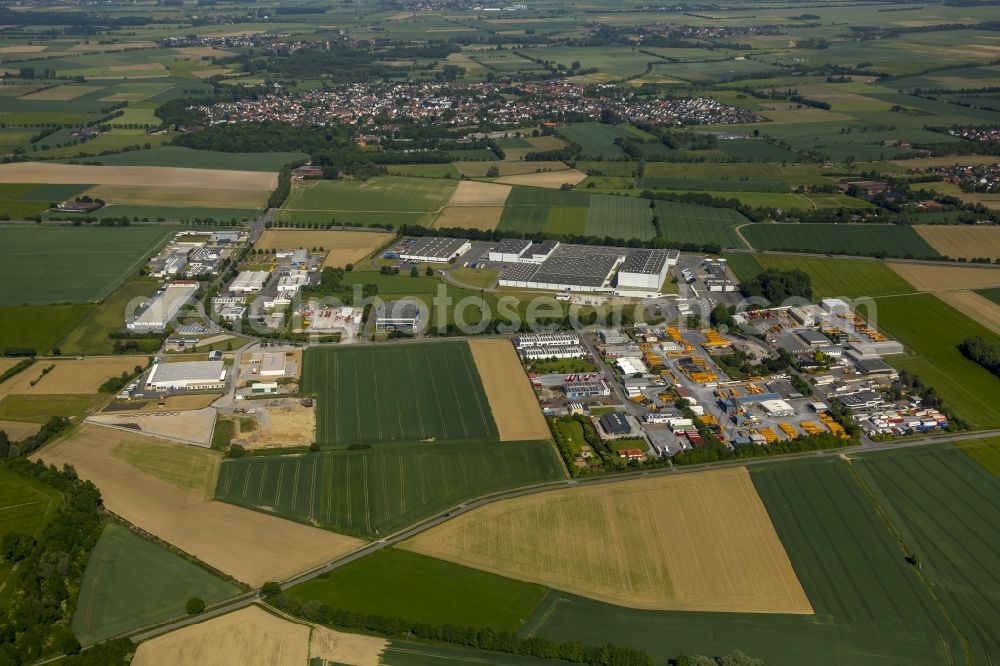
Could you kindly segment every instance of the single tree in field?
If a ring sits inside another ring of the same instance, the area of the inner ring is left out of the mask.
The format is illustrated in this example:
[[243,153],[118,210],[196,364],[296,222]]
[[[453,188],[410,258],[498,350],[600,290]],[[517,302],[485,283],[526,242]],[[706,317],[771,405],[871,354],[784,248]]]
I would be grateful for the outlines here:
[[195,615],[204,611],[205,607],[205,601],[199,597],[190,597],[186,603],[186,610],[188,614]]

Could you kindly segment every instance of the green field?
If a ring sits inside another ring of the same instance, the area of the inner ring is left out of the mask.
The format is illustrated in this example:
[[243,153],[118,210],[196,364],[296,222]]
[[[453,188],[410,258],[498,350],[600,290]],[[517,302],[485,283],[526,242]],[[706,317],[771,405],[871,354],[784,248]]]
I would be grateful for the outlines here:
[[[41,530],[58,512],[62,503],[62,495],[54,489],[40,482],[4,469],[0,469],[0,538],[9,533],[37,536]],[[14,588],[14,564],[0,558],[0,601],[7,601]]]
[[387,165],[388,175],[411,177],[438,178],[449,178],[458,179],[460,175],[458,170],[454,164],[447,163],[445,164],[409,164]]
[[929,385],[965,420],[973,427],[979,429],[1000,427],[1000,405],[995,398],[1000,392],[1000,379],[981,366],[964,357],[957,347],[966,337],[978,336],[995,344],[1000,343],[1000,336],[959,312],[935,296],[927,294],[877,298],[877,327],[902,343],[914,354],[888,357],[888,362],[898,369],[905,369],[918,376]]
[[592,195],[589,204],[586,226],[586,235],[601,237],[610,236],[615,238],[648,240],[654,237],[655,231],[652,222],[654,212],[648,200],[630,197]]
[[774,269],[783,271],[800,270],[810,275],[814,298],[837,297],[853,298],[872,297],[912,293],[916,290],[894,271],[881,261],[852,259],[833,259],[799,256],[732,253],[726,255],[730,265],[740,278],[745,280],[753,277],[767,269]]
[[[242,221],[253,220],[260,214],[260,210],[252,208],[216,208],[172,206],[117,205],[113,204],[100,208],[99,217],[129,218],[134,221],[162,222],[187,222],[212,220],[218,222]],[[42,216],[44,220],[54,219],[65,219],[67,214],[57,213],[46,213]]]
[[239,594],[239,588],[189,560],[137,535],[127,528],[115,523],[108,523],[91,554],[82,579],[79,598],[72,625],[73,630],[82,644],[88,645],[144,627],[186,615],[185,604],[189,597],[198,596],[210,605]]
[[545,594],[545,587],[517,581],[402,550],[383,549],[313,580],[290,588],[289,594],[303,602],[317,600],[336,610],[346,610],[358,613],[398,618],[413,622],[437,625],[473,626],[503,631],[514,631],[526,620]]
[[568,142],[579,144],[582,149],[581,153],[584,159],[603,159],[607,160],[626,159],[626,155],[622,149],[613,142],[617,138],[629,138],[642,140],[651,139],[651,135],[626,125],[618,125],[589,122],[568,125],[559,129],[559,135]]
[[445,663],[455,666],[553,666],[553,663],[563,663],[541,658],[445,645],[439,645],[398,640],[392,640],[382,654],[381,663],[397,666],[436,666]]
[[44,305],[0,307],[0,350],[11,347],[30,348],[41,354],[48,354],[64,338],[78,327],[96,307],[88,304],[76,304],[74,305]]
[[[146,299],[153,295],[160,284],[157,279],[146,277],[137,277],[129,280],[89,313],[87,317],[76,324],[60,342],[61,352],[66,355],[108,355],[114,353],[114,341],[109,338],[109,334],[121,328],[126,316],[128,304],[135,299]],[[45,306],[49,308],[62,307],[79,307],[92,308],[92,306]],[[160,343],[157,338],[157,349]],[[148,349],[151,353],[156,349]]]
[[261,171],[277,171],[286,164],[307,159],[307,154],[298,152],[268,153],[237,153],[197,150],[181,146],[162,146],[146,150],[140,150],[88,158],[87,161],[108,165],[127,166],[152,166]]
[[74,418],[81,418],[104,400],[107,396],[95,395],[35,395],[12,394],[4,396],[0,401],[0,420],[8,420],[41,423],[46,423],[52,416],[64,416]]
[[937,596],[967,640],[975,663],[991,663],[1000,652],[1000,563],[1000,480],[974,461],[948,445],[858,456],[857,466],[863,478],[870,482],[879,501],[897,526],[910,551],[920,557],[922,575],[939,591]]
[[998,478],[1000,478],[1000,438],[994,436],[993,438],[963,441],[957,444],[961,451],[977,462],[984,468]]
[[550,442],[529,442],[463,441],[459,442],[424,442],[401,444],[379,444],[373,448],[329,451],[306,455],[250,457],[222,461],[215,495],[217,499],[277,514],[288,518],[363,537],[382,536],[474,497],[506,489],[563,478],[563,468]]
[[660,234],[670,242],[702,244],[716,243],[725,248],[746,247],[736,231],[737,227],[748,222],[747,218],[735,210],[668,201],[656,201],[656,212],[659,222]]
[[751,467],[752,478],[816,614],[807,616],[728,613],[654,612],[620,608],[552,590],[520,632],[556,640],[579,640],[588,643],[614,642],[648,651],[660,664],[679,654],[721,655],[737,648],[773,666],[809,664],[903,665],[949,663],[949,654],[962,661],[957,637],[905,555],[854,478],[849,465],[841,460],[780,463]]
[[317,440],[322,448],[388,442],[412,442],[456,439],[463,440],[495,439],[498,432],[467,343],[445,343],[395,345],[389,348],[361,347],[350,349],[310,349],[305,354],[303,374],[303,391],[317,396]]
[[430,224],[436,214],[448,201],[457,184],[457,180],[390,176],[382,176],[364,181],[344,180],[326,180],[310,181],[294,187],[276,219],[292,221],[329,221],[333,219],[366,223],[417,224]]
[[753,224],[742,228],[742,234],[755,249],[862,255],[870,256],[880,252],[886,256],[905,258],[940,258],[939,254],[909,226],[888,224]]
[[[561,212],[560,209],[570,209],[589,208],[591,201],[591,194],[578,191],[568,191],[522,186],[514,186],[508,196],[497,228],[504,231],[518,231],[526,233],[537,233],[549,229],[552,223],[554,229],[579,229],[579,212]],[[583,229],[584,233],[587,228],[586,223]],[[553,210],[560,211],[553,214]]]
[[977,293],[995,303],[1000,304],[1000,288],[995,288],[991,289],[977,290]]
[[102,299],[110,293],[130,274],[138,270],[144,261],[174,230],[151,227],[107,228],[37,227],[0,227],[0,279],[5,287],[0,295],[0,305],[18,305],[24,303],[31,305],[67,302],[86,302]]

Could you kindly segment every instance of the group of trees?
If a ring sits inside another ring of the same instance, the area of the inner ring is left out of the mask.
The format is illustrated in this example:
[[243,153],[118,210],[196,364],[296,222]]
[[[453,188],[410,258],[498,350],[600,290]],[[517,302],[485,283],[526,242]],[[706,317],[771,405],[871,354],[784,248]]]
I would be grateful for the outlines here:
[[60,470],[39,461],[33,463],[24,458],[12,458],[3,462],[4,467],[16,473],[36,479],[58,490],[64,496],[61,509],[36,537],[12,532],[4,536],[0,547],[7,562],[18,564],[18,575],[14,578],[8,611],[0,622],[0,662],[12,664],[30,663],[48,655],[74,654],[80,651],[80,645],[69,627],[76,608],[76,597],[88,558],[101,533],[103,525],[99,511],[102,504],[99,490],[90,482],[80,480],[74,469],[67,465]]
[[57,435],[70,427],[70,420],[63,416],[52,416],[36,433],[16,442],[12,442],[4,431],[0,430],[0,460],[9,456],[23,456],[35,451]]
[[980,337],[965,338],[959,346],[960,351],[967,357],[985,368],[994,374],[1000,376],[1000,345],[988,342]]
[[779,304],[790,298],[796,297],[810,300],[813,294],[810,276],[803,271],[796,269],[785,271],[774,269],[768,269],[741,284],[741,291],[745,297],[761,297],[773,304]]

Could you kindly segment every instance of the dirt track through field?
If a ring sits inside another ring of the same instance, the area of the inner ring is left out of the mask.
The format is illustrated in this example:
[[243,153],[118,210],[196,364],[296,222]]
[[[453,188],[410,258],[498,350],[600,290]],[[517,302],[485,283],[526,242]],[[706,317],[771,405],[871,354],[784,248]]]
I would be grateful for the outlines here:
[[483,570],[628,607],[667,610],[763,613],[812,614],[812,609],[762,503],[745,468],[734,468],[548,492],[499,502],[482,507],[425,532],[402,544],[403,548]]
[[[106,507],[130,522],[241,581],[257,586],[269,580],[282,580],[331,560],[362,545],[360,540],[212,500],[209,493],[217,474],[217,452],[95,426],[84,426],[44,449],[36,456],[48,463],[73,465],[81,477],[92,481],[100,488]],[[208,458],[216,459],[216,465],[204,465]],[[160,460],[173,462],[169,470]]]
[[958,290],[979,289],[994,287],[1000,287],[1000,268],[994,268],[963,266],[945,266],[905,263],[889,262],[889,266],[917,290],[924,292],[942,292]]
[[262,235],[254,247],[261,249],[291,250],[301,248],[323,247],[327,254],[322,267],[344,268],[348,263],[357,263],[393,238],[393,234],[385,232],[338,230],[302,230],[268,229]]
[[523,370],[516,352],[509,341],[497,339],[469,340],[469,345],[485,390],[490,407],[497,425],[501,441],[516,441],[549,439],[551,434],[539,406],[537,399]]
[[936,250],[942,255],[954,258],[975,258],[988,257],[995,260],[1000,257],[1000,226],[946,225],[914,225],[913,229]]
[[154,183],[159,187],[188,188],[215,188],[257,191],[275,189],[277,182],[277,174],[268,172],[166,167],[122,166],[99,166],[30,162],[0,164],[0,183],[91,184],[97,185],[144,186]]
[[187,627],[182,628],[140,644],[132,661],[131,666],[270,666],[292,664],[305,666],[309,661],[309,645],[310,627],[280,618],[256,606],[249,607]]

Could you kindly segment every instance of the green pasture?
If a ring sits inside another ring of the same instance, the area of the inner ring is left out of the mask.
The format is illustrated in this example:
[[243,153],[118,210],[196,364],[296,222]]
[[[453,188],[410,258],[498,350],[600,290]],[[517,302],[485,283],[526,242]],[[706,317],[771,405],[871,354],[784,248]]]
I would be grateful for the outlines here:
[[441,644],[419,643],[393,639],[381,656],[382,663],[398,666],[436,666],[445,663],[455,666],[552,666],[553,660],[522,655],[481,650]]
[[66,304],[61,305],[7,306],[0,307],[0,350],[11,347],[30,348],[41,354],[49,354],[56,345],[79,326],[96,307],[89,304]]
[[161,146],[156,148],[88,158],[88,162],[119,166],[156,166],[230,170],[277,171],[284,165],[293,162],[308,159],[305,153],[291,152],[259,153],[237,153],[197,150],[181,146]]
[[624,151],[613,142],[617,138],[625,139],[629,138],[644,141],[654,139],[651,135],[626,125],[605,124],[593,122],[567,124],[558,130],[559,135],[568,142],[580,144],[584,158],[592,159],[599,158],[607,160],[626,159]]
[[452,178],[457,180],[460,174],[454,164],[448,163],[444,164],[408,164],[386,165],[389,175],[407,177],[430,178]]
[[82,644],[89,645],[148,626],[186,615],[185,604],[190,597],[198,596],[210,605],[239,594],[240,590],[237,586],[216,576],[199,565],[133,533],[130,529],[116,523],[108,523],[90,555],[81,583],[80,592],[72,624],[73,631]]
[[[567,191],[514,185],[506,200],[498,228],[505,231],[519,231],[527,233],[536,233],[544,230],[549,222],[550,210],[554,208],[589,208],[591,201],[591,194],[579,191]],[[570,226],[573,213],[556,213],[553,224]]]
[[1000,527],[1000,479],[968,457],[948,445],[857,456],[856,464],[859,474],[872,488],[879,502],[896,525],[910,553],[919,558],[921,575],[936,591],[937,598],[967,642],[973,663],[988,663],[1000,650],[1000,638],[995,631],[1000,622]]
[[[115,218],[125,217],[134,221],[165,222],[183,222],[206,221],[210,220],[218,222],[245,221],[252,220],[258,217],[261,211],[256,209],[215,208],[175,206],[108,205],[96,211],[95,215],[100,218],[108,217]],[[42,219],[64,219],[67,214],[55,213],[46,213]]]
[[[434,441],[376,445],[368,448],[341,449],[312,454],[250,457],[222,461],[215,495],[217,499],[345,533],[371,538],[381,537],[475,497],[507,489],[561,479],[565,474],[550,442],[498,442],[494,440]],[[440,404],[441,410],[454,409],[455,401]]]
[[961,451],[981,465],[981,466],[1000,480],[1000,437],[992,437],[983,439],[963,441],[955,444]]
[[[103,395],[70,395],[10,394],[0,399],[0,420],[5,420],[44,423],[54,416],[64,416],[68,418],[81,419],[108,398]],[[37,363],[26,371],[40,374],[44,366]]]
[[648,200],[631,197],[592,195],[590,198],[586,226],[586,235],[602,237],[609,236],[617,238],[649,240],[655,236],[655,230],[652,224],[654,212]]
[[551,590],[519,632],[559,641],[574,640],[597,644],[609,642],[645,650],[660,664],[680,654],[720,655],[739,649],[773,666],[856,664],[862,666],[937,664],[962,661],[960,641],[915,569],[905,561],[905,554],[853,476],[850,465],[839,458],[763,465],[750,468],[752,479],[816,614],[804,615],[645,611],[613,606]]
[[[114,353],[114,341],[109,338],[109,334],[121,328],[128,312],[128,306],[131,302],[150,298],[160,285],[157,279],[136,277],[129,280],[114,292],[98,306],[89,312],[88,316],[74,326],[60,342],[61,352],[66,355],[109,355]],[[47,306],[51,307],[67,307],[65,306]],[[160,339],[156,339],[157,347]],[[152,352],[157,349],[146,350]]]
[[725,248],[744,247],[745,243],[741,239],[736,231],[737,227],[748,222],[747,218],[735,210],[668,201],[657,201],[655,210],[659,223],[660,235],[672,242],[704,244],[716,243]]
[[[913,293],[915,289],[883,262],[875,260],[849,259],[834,259],[800,256],[754,254],[734,254],[725,255],[741,279],[749,279],[767,269],[786,271],[801,270],[810,275],[814,298],[838,297],[851,298],[873,297]],[[751,259],[758,268],[748,273],[753,267],[743,258]]]
[[[0,469],[0,538],[10,533],[37,537],[46,524],[58,513],[62,503],[62,495],[54,489],[36,480],[5,469]],[[14,563],[0,559],[0,601],[7,602],[14,590],[16,573]]]
[[357,613],[399,618],[407,621],[437,625],[473,626],[503,631],[514,631],[526,620],[545,594],[545,588],[534,584],[521,582],[399,549],[383,549],[313,580],[292,587],[288,594],[304,603],[317,600],[335,610],[345,610]]
[[1000,378],[966,357],[959,351],[958,346],[965,338],[978,336],[995,344],[1000,343],[1000,336],[956,310],[939,298],[930,294],[911,295],[879,298],[874,323],[889,336],[902,342],[913,354],[887,357],[887,361],[895,367],[907,370],[934,388],[940,397],[975,429],[1000,428],[1000,408],[994,396],[1000,395]]
[[279,219],[297,222],[327,222],[333,219],[364,223],[429,224],[437,212],[446,204],[457,184],[456,180],[383,176],[363,181],[343,180],[331,181],[323,180],[311,181],[295,186],[278,215]]
[[173,230],[153,227],[110,228],[106,227],[35,227],[0,226],[0,280],[5,286],[0,299],[0,305],[37,304],[92,301],[102,299],[113,290],[130,274],[138,270],[146,259],[163,243]]
[[1000,288],[992,288],[990,289],[977,290],[978,294],[994,302],[995,303],[1000,304]]
[[444,342],[431,344],[395,345],[386,348],[358,347],[351,349],[313,349],[305,353],[303,373],[303,392],[317,395],[317,442],[325,448],[371,443],[493,439],[497,437],[497,429],[470,350],[466,342]]
[[909,226],[888,224],[751,224],[743,227],[740,232],[755,249],[837,254],[872,255],[878,252],[887,256],[906,258],[940,258],[939,254]]

